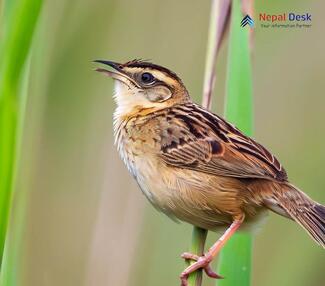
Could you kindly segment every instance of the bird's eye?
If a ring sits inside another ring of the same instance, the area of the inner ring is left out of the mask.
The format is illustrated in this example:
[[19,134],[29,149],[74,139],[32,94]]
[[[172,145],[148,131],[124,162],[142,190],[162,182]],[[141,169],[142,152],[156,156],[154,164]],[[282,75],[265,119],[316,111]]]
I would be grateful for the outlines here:
[[153,83],[155,79],[153,75],[150,73],[146,72],[141,75],[141,80],[144,84],[148,84]]

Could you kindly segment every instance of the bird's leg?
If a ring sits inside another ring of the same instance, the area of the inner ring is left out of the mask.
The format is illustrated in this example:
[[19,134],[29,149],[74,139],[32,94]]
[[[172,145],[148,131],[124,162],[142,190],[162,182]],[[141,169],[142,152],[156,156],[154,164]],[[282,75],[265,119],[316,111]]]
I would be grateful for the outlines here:
[[180,275],[181,282],[181,286],[186,286],[188,285],[187,281],[190,274],[199,269],[202,268],[208,276],[214,278],[218,279],[223,278],[214,272],[213,271],[210,266],[210,262],[214,259],[219,252],[232,235],[233,235],[243,222],[243,217],[242,219],[233,221],[233,222],[230,226],[220,238],[213,245],[203,256],[199,256],[194,254],[188,253],[183,253],[181,257],[187,259],[195,260],[196,262],[187,267]]

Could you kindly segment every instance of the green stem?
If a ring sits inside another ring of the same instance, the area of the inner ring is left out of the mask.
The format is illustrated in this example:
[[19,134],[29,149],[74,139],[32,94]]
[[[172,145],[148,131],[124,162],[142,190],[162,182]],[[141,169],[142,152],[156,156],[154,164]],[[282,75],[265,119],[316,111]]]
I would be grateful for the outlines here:
[[[190,253],[201,255],[204,253],[204,247],[207,235],[207,230],[194,226],[193,229],[192,236],[192,240],[191,244],[190,249],[189,248]],[[202,270],[198,270],[193,273],[190,274],[188,280],[188,285],[191,286],[200,286],[202,282]],[[190,261],[188,262],[188,266],[196,261]]]
[[[250,55],[249,46],[249,27],[240,27],[240,23],[243,17],[241,10],[241,4],[240,0],[232,0],[232,9],[229,46],[227,76],[227,91],[225,111],[226,118],[233,123],[248,135],[252,135],[253,125],[253,111],[252,88],[252,76]],[[222,251],[220,256],[219,273],[226,278],[217,282],[219,286],[250,286],[252,237],[247,232],[234,235],[226,245]]]

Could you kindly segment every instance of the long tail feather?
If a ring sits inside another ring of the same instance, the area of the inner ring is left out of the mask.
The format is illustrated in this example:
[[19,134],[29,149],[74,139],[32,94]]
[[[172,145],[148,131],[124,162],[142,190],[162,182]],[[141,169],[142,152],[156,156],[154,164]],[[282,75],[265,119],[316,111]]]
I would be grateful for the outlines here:
[[284,184],[280,188],[273,192],[272,191],[272,196],[265,200],[266,206],[278,214],[286,216],[291,218],[301,225],[314,240],[325,249],[325,206],[322,205],[314,201],[305,194],[292,185],[288,184]]

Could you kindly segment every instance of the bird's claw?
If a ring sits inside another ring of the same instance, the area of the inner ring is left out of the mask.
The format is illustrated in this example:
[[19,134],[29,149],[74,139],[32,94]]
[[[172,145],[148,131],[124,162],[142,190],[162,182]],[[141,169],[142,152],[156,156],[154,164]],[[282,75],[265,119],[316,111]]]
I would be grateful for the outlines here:
[[211,260],[212,260],[210,255],[206,254],[202,256],[198,256],[198,255],[186,252],[181,255],[181,257],[187,260],[192,260],[196,261],[196,262],[187,267],[181,274],[180,276],[181,282],[181,286],[188,286],[188,278],[190,274],[199,269],[203,269],[208,276],[212,278],[218,279],[222,279],[224,278],[213,271],[210,265]]
[[199,257],[198,255],[187,252],[183,252],[185,253],[181,254],[181,258],[185,259],[186,260],[191,260],[198,261]]

